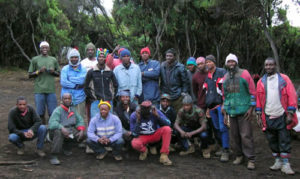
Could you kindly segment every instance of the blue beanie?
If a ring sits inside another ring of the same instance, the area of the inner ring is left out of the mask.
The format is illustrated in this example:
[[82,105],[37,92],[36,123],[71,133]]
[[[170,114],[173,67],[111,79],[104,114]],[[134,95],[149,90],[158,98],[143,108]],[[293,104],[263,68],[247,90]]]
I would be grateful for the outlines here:
[[131,56],[131,54],[129,50],[127,49],[125,49],[121,51],[120,56],[122,57],[127,56],[125,55]]
[[189,57],[186,64],[188,65],[192,65],[197,66],[196,61],[197,60],[193,57]]

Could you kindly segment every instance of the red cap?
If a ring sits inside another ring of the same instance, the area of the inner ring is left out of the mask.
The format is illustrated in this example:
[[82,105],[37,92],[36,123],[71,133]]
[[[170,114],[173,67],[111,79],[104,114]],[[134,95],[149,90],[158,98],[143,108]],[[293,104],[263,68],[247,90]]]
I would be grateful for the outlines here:
[[153,104],[152,103],[151,101],[143,101],[141,104],[141,106],[145,107],[149,107]]
[[118,51],[118,55],[120,55],[120,53],[126,48],[120,48]]
[[150,49],[147,47],[143,48],[142,48],[140,52],[140,55],[144,54],[143,53],[143,52],[147,52],[150,56],[151,54]]

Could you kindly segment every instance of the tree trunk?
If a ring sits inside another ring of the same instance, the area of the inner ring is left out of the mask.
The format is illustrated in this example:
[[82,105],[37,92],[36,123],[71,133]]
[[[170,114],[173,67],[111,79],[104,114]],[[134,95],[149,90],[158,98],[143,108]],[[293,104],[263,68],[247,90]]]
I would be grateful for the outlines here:
[[264,28],[264,33],[267,39],[268,40],[272,50],[274,57],[275,61],[276,61],[278,73],[280,70],[279,57],[277,49],[275,43],[272,38],[268,30],[266,29],[268,28]]
[[192,55],[190,44],[189,34],[188,25],[188,20],[185,20],[185,31],[186,39],[187,47],[189,54],[189,56],[193,56]]

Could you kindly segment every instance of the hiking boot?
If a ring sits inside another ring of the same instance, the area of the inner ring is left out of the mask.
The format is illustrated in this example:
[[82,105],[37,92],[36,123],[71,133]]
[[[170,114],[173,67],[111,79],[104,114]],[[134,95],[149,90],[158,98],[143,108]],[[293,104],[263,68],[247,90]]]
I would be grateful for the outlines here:
[[72,151],[70,150],[63,150],[64,155],[68,156],[72,155]]
[[116,161],[120,161],[123,160],[122,156],[120,155],[116,155],[118,156],[114,156],[114,158]]
[[219,148],[219,146],[216,142],[215,144],[209,145],[208,148],[209,148],[211,152],[216,152]]
[[96,153],[88,146],[86,146],[86,151],[84,151],[88,154]]
[[167,154],[163,153],[161,153],[160,160],[159,159],[160,163],[162,163],[164,165],[172,165],[172,161],[169,159]]
[[187,149],[189,150],[183,151],[182,151],[178,154],[182,156],[190,154],[195,152],[195,148],[194,145],[192,145]]
[[96,159],[101,160],[106,156],[108,152],[106,150],[106,152],[99,154],[96,156]]
[[60,162],[56,156],[51,156],[50,159],[50,163],[53,165],[59,165],[60,163]]
[[81,148],[85,148],[86,146],[87,145],[83,142],[82,142],[78,144],[78,147]]
[[281,172],[282,172],[288,175],[294,175],[295,173],[292,169],[290,165],[290,163],[286,163],[284,164],[283,164],[281,168]]
[[220,161],[223,162],[228,162],[229,160],[229,151],[227,150],[223,150],[222,155],[221,153]]
[[37,153],[39,157],[45,157],[46,155],[44,151],[40,149],[37,149],[36,152]]
[[157,155],[157,148],[155,146],[151,146],[150,149],[150,153],[153,155]]
[[222,153],[222,148],[219,148],[215,153],[216,156],[219,157],[221,156],[223,152]]
[[280,159],[281,158],[277,158],[276,157],[275,162],[270,168],[272,170],[280,170],[282,167],[282,163]]
[[139,160],[143,160],[142,161],[146,159],[147,157],[148,151],[147,147],[146,150],[147,151],[140,153]]
[[210,153],[210,149],[208,148],[206,149],[204,149],[202,150],[203,158],[208,159],[211,157]]
[[255,168],[255,163],[252,161],[248,161],[247,168],[247,169],[252,170],[256,169]]
[[[242,163],[243,161],[243,156],[237,156],[235,160],[233,162],[234,165],[238,165]],[[248,162],[248,164],[249,164],[249,163]]]
[[112,147],[103,147],[107,150],[105,151],[112,151],[113,150]]
[[23,147],[19,148],[17,148],[17,155],[24,155],[25,151],[25,148]]

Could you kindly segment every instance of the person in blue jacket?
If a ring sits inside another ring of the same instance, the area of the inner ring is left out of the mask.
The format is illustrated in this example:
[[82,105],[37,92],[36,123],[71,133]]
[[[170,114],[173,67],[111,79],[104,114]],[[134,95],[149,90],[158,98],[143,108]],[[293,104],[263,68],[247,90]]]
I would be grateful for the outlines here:
[[75,107],[81,117],[82,116],[86,121],[85,112],[85,102],[86,96],[84,92],[84,85],[85,77],[87,73],[87,69],[82,66],[80,62],[81,58],[80,59],[80,54],[77,49],[73,49],[69,52],[68,56],[69,64],[63,67],[62,71],[61,72],[60,83],[62,87],[61,92],[61,96],[66,93],[70,93],[72,96],[72,105]]
[[149,100],[157,107],[159,106],[160,98],[159,84],[160,70],[160,65],[159,61],[155,60],[149,58],[151,54],[150,49],[147,47],[141,49],[140,53],[142,61],[138,64],[140,68],[142,76],[142,97],[140,97],[144,100]]

